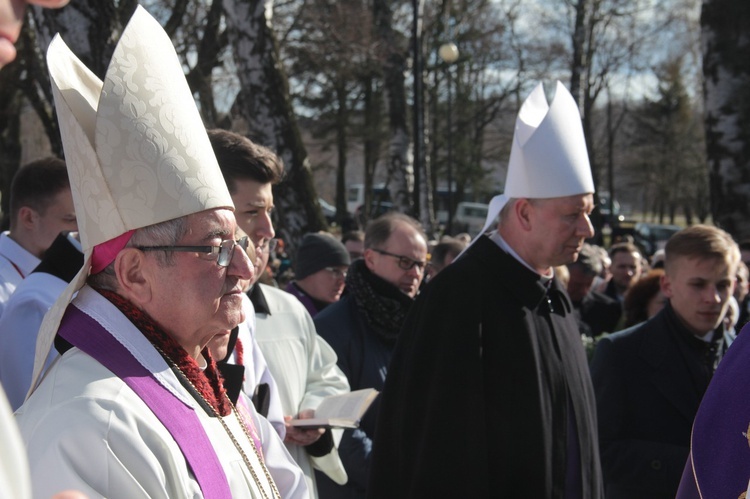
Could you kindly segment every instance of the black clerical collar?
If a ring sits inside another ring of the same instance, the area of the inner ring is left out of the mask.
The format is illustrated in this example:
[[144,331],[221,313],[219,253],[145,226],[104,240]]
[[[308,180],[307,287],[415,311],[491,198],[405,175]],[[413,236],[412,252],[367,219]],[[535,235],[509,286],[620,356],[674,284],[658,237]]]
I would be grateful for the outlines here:
[[247,293],[250,300],[254,307],[256,313],[263,313],[269,315],[271,315],[270,309],[263,293],[259,282],[256,282]]
[[81,268],[83,264],[83,253],[70,241],[66,232],[58,235],[51,245],[46,251],[41,261],[32,272],[35,273],[46,273],[54,276],[68,283],[74,278]]

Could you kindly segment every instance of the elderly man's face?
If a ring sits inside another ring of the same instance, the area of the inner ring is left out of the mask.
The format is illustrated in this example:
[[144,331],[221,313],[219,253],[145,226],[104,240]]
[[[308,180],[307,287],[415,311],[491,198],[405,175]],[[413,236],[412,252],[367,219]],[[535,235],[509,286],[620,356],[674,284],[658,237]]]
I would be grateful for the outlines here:
[[[231,330],[245,319],[242,303],[243,286],[241,280],[253,278],[252,265],[246,253],[239,247],[235,246],[229,265],[225,268],[218,265],[215,258],[207,258],[205,254],[173,252],[174,265],[161,267],[153,256],[147,260],[144,271],[151,275],[153,298],[146,311],[192,355],[197,354],[217,332]],[[218,246],[222,240],[236,239],[234,214],[228,209],[214,209],[188,216],[188,232],[176,245],[203,245]]]
[[[412,227],[405,223],[400,223],[382,247],[366,249],[364,253],[365,263],[370,271],[397,287],[405,294],[413,298],[418,293],[419,287],[424,276],[427,252],[427,245],[422,235]],[[403,268],[411,264],[411,268]]]
[[534,249],[529,256],[535,261],[526,262],[540,271],[546,272],[549,268],[574,262],[577,258],[585,240],[593,236],[594,231],[589,219],[590,214],[594,207],[592,194],[584,194],[565,197],[533,200],[530,204],[531,208],[528,213],[529,220],[528,247]]
[[15,44],[19,36],[23,21],[25,9],[27,4],[35,4],[49,8],[56,8],[61,7],[67,4],[69,0],[0,0],[0,68],[14,60],[16,56]]

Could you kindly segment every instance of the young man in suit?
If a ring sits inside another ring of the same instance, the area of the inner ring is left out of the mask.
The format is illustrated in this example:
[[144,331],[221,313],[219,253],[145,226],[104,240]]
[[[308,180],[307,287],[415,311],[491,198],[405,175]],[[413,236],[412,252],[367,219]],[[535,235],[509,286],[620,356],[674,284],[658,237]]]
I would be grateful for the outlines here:
[[639,497],[644,498],[674,498],[688,454],[693,419],[714,372],[731,342],[722,324],[734,288],[736,271],[740,258],[738,247],[727,233],[717,228],[700,225],[685,229],[672,236],[665,248],[665,274],[662,278],[661,288],[668,301],[663,310],[646,322],[600,340],[592,364],[592,375],[597,401],[600,446],[606,496],[611,499]]

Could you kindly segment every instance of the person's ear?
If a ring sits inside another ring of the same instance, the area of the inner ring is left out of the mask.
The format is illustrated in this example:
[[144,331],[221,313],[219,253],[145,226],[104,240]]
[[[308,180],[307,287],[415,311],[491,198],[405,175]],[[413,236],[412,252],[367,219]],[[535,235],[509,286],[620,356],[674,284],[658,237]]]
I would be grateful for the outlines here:
[[120,289],[121,294],[139,307],[151,301],[153,291],[147,270],[149,266],[149,262],[147,262],[145,253],[135,248],[129,247],[120,251],[114,261],[114,268]]
[[36,224],[36,222],[38,215],[36,211],[30,207],[26,206],[22,206],[18,212],[17,219],[17,223],[22,226],[27,230],[33,229]]
[[375,267],[374,259],[378,256],[376,252],[369,248],[364,250],[363,256],[363,260],[364,260],[367,268],[372,271]]
[[517,219],[522,229],[526,231],[530,231],[532,226],[532,216],[534,207],[529,200],[525,198],[522,198],[517,201],[512,210],[513,214]]
[[668,298],[672,298],[672,283],[668,275],[665,272],[660,278],[660,285],[662,293]]

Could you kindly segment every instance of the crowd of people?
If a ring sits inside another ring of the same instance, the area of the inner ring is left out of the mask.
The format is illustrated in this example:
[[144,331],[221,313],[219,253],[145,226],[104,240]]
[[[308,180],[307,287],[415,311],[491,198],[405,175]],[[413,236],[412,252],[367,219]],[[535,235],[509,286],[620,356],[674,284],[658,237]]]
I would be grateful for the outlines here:
[[[742,497],[748,486],[746,359],[750,333],[737,335],[750,316],[748,281],[749,244],[737,244],[724,230],[704,224],[686,228],[674,235],[663,250],[647,257],[628,239],[605,248],[590,244],[594,186],[576,102],[559,82],[551,103],[539,84],[524,102],[517,117],[504,193],[493,198],[482,234],[432,240],[413,217],[392,211],[373,220],[362,231],[309,233],[289,246],[277,237],[273,223],[274,187],[284,181],[284,164],[272,150],[228,130],[205,130],[169,38],[155,19],[139,7],[123,32],[103,81],[94,76],[57,36],[49,47],[48,62],[66,159],[47,158],[23,166],[12,181],[8,230],[0,234],[0,381],[8,400],[0,391],[0,497],[90,497],[381,498],[420,497],[637,498]],[[371,387],[381,392],[355,428],[306,424],[324,399]],[[0,0],[0,20],[20,27],[21,0]],[[14,55],[0,47],[0,64]],[[584,344],[596,346],[588,357]]]

